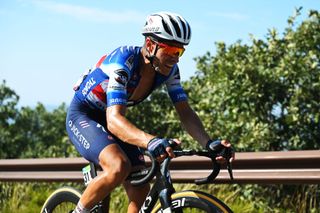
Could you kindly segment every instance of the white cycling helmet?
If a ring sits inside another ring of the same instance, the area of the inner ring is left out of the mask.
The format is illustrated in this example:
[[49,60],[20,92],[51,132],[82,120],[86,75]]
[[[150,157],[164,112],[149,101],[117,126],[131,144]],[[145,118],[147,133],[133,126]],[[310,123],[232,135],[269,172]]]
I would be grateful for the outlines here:
[[148,16],[145,24],[142,30],[142,34],[145,36],[150,36],[160,40],[170,41],[174,41],[184,45],[188,45],[190,41],[191,37],[191,30],[190,26],[186,20],[181,16],[177,14],[166,12],[158,12]]

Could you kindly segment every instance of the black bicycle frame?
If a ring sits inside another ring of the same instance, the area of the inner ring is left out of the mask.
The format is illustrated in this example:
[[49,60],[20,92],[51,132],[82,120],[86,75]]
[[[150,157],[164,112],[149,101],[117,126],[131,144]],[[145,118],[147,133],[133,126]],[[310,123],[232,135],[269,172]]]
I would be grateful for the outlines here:
[[139,212],[140,213],[147,213],[151,212],[157,202],[158,198],[160,201],[161,205],[163,209],[164,210],[171,207],[171,196],[174,192],[175,194],[175,189],[173,187],[171,177],[169,171],[168,166],[171,160],[170,158],[166,158],[162,163],[156,175],[156,181],[147,196]]
[[[155,181],[144,202],[142,206],[139,211],[139,213],[150,213],[156,204],[159,198],[159,200],[163,211],[167,211],[172,207],[171,204],[172,204],[171,195],[176,192],[173,186],[169,169],[169,165],[171,161],[171,158],[167,158],[160,164],[152,157],[150,153],[146,152],[144,153],[149,156],[151,160],[151,165],[150,170],[147,169],[135,172],[129,175],[128,179],[130,183],[136,186],[141,184],[148,183],[156,175]],[[195,184],[204,184],[212,182],[216,177],[219,173],[220,169],[220,165],[215,160],[216,156],[212,156],[212,154],[206,151],[184,150],[174,150],[175,157],[184,156],[188,156],[193,155],[204,156],[210,158],[212,162],[212,173],[207,177],[200,179],[195,180]],[[106,198],[99,202],[100,203],[93,208],[98,210],[98,212],[109,210],[109,206],[110,194]],[[96,172],[97,166],[90,162],[90,166],[93,171],[89,171],[94,178],[97,174]],[[227,164],[228,170],[231,180],[232,178],[232,168],[230,163]],[[142,174],[143,178],[140,179]],[[87,176],[85,175],[85,181]]]

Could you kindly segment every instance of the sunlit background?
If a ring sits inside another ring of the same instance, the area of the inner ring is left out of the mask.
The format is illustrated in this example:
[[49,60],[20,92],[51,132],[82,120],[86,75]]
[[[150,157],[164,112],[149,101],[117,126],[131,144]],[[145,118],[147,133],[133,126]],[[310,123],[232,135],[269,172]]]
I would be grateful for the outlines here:
[[194,1],[176,1],[168,0],[156,1],[142,0],[136,1],[68,0],[1,0],[0,5],[0,81],[5,80],[7,85],[15,91],[20,97],[19,106],[35,106],[39,101],[49,107],[57,106],[64,102],[68,104],[73,94],[72,86],[82,72],[97,62],[100,57],[121,45],[142,45],[143,37],[140,31],[148,14],[158,11],[169,11],[178,13],[185,17],[190,23],[192,28],[192,40],[180,62],[181,75],[183,80],[189,79],[196,71],[196,65],[193,58],[204,55],[208,51],[214,54],[216,41],[231,44],[241,39],[243,43],[249,43],[251,34],[257,38],[264,39],[270,28],[278,29],[279,37],[287,25],[287,19],[294,14],[295,8],[303,7],[301,19],[306,17],[310,9],[320,9],[319,1],[304,0],[279,0],[257,1],[253,0],[233,1],[229,0],[221,1],[214,0]]

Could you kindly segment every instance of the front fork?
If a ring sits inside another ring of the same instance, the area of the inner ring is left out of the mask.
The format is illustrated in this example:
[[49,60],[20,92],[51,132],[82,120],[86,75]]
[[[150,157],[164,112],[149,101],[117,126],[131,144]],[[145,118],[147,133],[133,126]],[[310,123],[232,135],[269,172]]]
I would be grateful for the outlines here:
[[169,189],[164,189],[160,192],[159,197],[159,199],[161,204],[162,210],[163,213],[169,213],[173,212],[171,210],[171,196],[172,192],[169,192]]

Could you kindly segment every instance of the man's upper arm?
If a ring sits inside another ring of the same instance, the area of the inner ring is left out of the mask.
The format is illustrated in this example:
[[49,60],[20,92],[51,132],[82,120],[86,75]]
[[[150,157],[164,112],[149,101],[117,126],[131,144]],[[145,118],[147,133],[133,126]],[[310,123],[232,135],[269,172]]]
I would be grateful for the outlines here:
[[108,130],[115,135],[118,135],[119,131],[121,131],[119,128],[119,124],[121,127],[121,121],[124,119],[121,119],[125,116],[126,106],[122,105],[113,105],[106,108],[106,121]]
[[173,68],[175,69],[173,73],[166,82],[167,89],[170,97],[173,103],[182,102],[187,100],[187,96],[184,90],[181,85],[180,80],[180,75],[178,66],[177,65]]
[[118,116],[125,116],[126,108],[126,106],[124,105],[114,105],[107,107],[106,111],[107,119],[107,123],[108,121],[108,120],[112,120],[114,118]]

